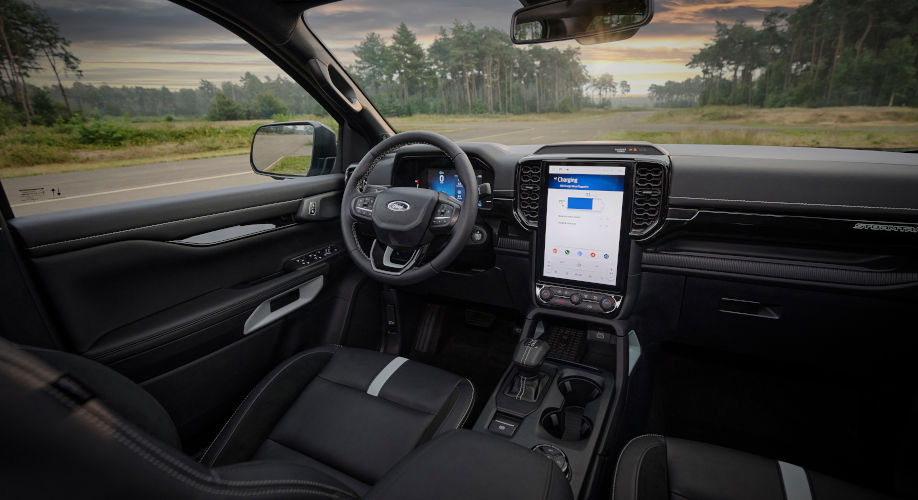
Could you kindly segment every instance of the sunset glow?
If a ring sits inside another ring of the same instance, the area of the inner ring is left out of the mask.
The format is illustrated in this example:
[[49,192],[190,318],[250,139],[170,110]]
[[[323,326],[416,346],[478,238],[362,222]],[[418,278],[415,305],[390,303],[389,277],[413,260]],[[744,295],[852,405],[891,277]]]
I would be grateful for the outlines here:
[[[280,70],[242,40],[206,19],[164,0],[134,0],[130,2],[39,0],[39,4],[60,24],[62,34],[73,41],[71,49],[82,60],[83,84],[179,88],[196,87],[202,78],[218,82],[238,79],[246,70],[261,77],[277,77]],[[547,45],[561,48],[579,46],[582,60],[591,74],[612,73],[617,80],[629,80],[634,95],[645,94],[649,84],[688,78],[698,73],[684,66],[693,54],[707,43],[714,32],[714,21],[732,22],[741,19],[757,25],[767,12],[774,9],[791,10],[805,2],[801,0],[748,0],[700,2],[689,0],[657,0],[653,22],[628,41],[583,47],[574,42],[561,42]],[[458,2],[346,0],[310,10],[306,20],[343,65],[354,64],[353,47],[371,30],[387,38],[402,20],[417,34],[419,42],[426,47],[436,38],[441,26],[449,28],[454,19],[507,30],[511,13],[521,4],[510,0],[491,1],[477,0]],[[51,84],[54,75],[39,73],[32,76],[34,84]]]

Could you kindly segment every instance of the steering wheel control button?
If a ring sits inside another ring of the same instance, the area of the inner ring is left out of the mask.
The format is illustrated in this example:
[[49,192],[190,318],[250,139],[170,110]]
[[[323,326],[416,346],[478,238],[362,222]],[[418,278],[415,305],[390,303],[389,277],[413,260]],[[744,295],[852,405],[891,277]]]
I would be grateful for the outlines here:
[[371,217],[373,213],[373,209],[375,202],[375,196],[363,196],[355,199],[354,202],[354,208],[356,215],[361,216],[367,217]]
[[491,432],[507,437],[512,437],[515,433],[518,427],[518,423],[513,422],[505,418],[494,418],[491,422],[488,428]]
[[457,211],[454,206],[444,203],[440,203],[435,210],[432,222],[432,226],[437,227],[445,227],[450,225]]

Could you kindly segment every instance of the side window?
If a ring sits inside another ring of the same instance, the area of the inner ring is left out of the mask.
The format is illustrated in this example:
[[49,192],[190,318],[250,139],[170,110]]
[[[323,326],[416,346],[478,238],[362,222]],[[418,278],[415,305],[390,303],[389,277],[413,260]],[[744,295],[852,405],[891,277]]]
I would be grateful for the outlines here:
[[[316,133],[310,130],[306,152],[267,171],[276,174],[319,175],[330,172],[334,164],[334,138],[339,126],[313,98],[267,58],[244,41],[213,22],[166,0],[150,0],[119,9],[103,3],[10,0],[4,9],[0,61],[0,179],[15,216],[27,215],[275,181],[272,177],[253,173],[248,152],[257,127],[274,122],[311,120],[323,124]],[[316,149],[320,138],[333,145]],[[320,149],[323,156],[312,160]]]

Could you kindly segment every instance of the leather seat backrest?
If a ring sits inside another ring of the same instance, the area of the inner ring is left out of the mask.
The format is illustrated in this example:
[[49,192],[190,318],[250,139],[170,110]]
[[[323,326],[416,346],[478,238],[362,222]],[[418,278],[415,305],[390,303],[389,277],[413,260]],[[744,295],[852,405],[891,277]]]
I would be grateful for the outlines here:
[[0,339],[0,478],[5,498],[130,498],[134,499],[191,498],[209,499],[236,496],[311,498],[355,498],[351,492],[328,482],[324,478],[308,469],[285,465],[284,470],[267,471],[264,464],[253,464],[255,469],[239,466],[223,471],[203,466],[162,440],[152,436],[108,408],[96,395],[92,387],[25,352],[7,341]]

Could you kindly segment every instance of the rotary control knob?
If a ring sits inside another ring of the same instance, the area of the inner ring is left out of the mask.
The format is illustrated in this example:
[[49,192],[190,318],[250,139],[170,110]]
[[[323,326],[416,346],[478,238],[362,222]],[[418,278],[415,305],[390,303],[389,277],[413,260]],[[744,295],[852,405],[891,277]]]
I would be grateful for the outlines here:
[[613,310],[615,306],[614,302],[611,298],[607,297],[603,297],[600,302],[600,306],[602,310],[607,312]]
[[569,481],[572,473],[568,459],[562,450],[550,444],[540,444],[533,447],[531,450],[542,455],[553,462],[561,471]]
[[570,300],[571,304],[576,305],[580,304],[581,303],[583,298],[582,295],[578,294],[579,293],[575,293],[570,296]]
[[550,288],[546,287],[540,290],[539,295],[540,299],[546,302],[548,301],[552,298],[553,294]]

